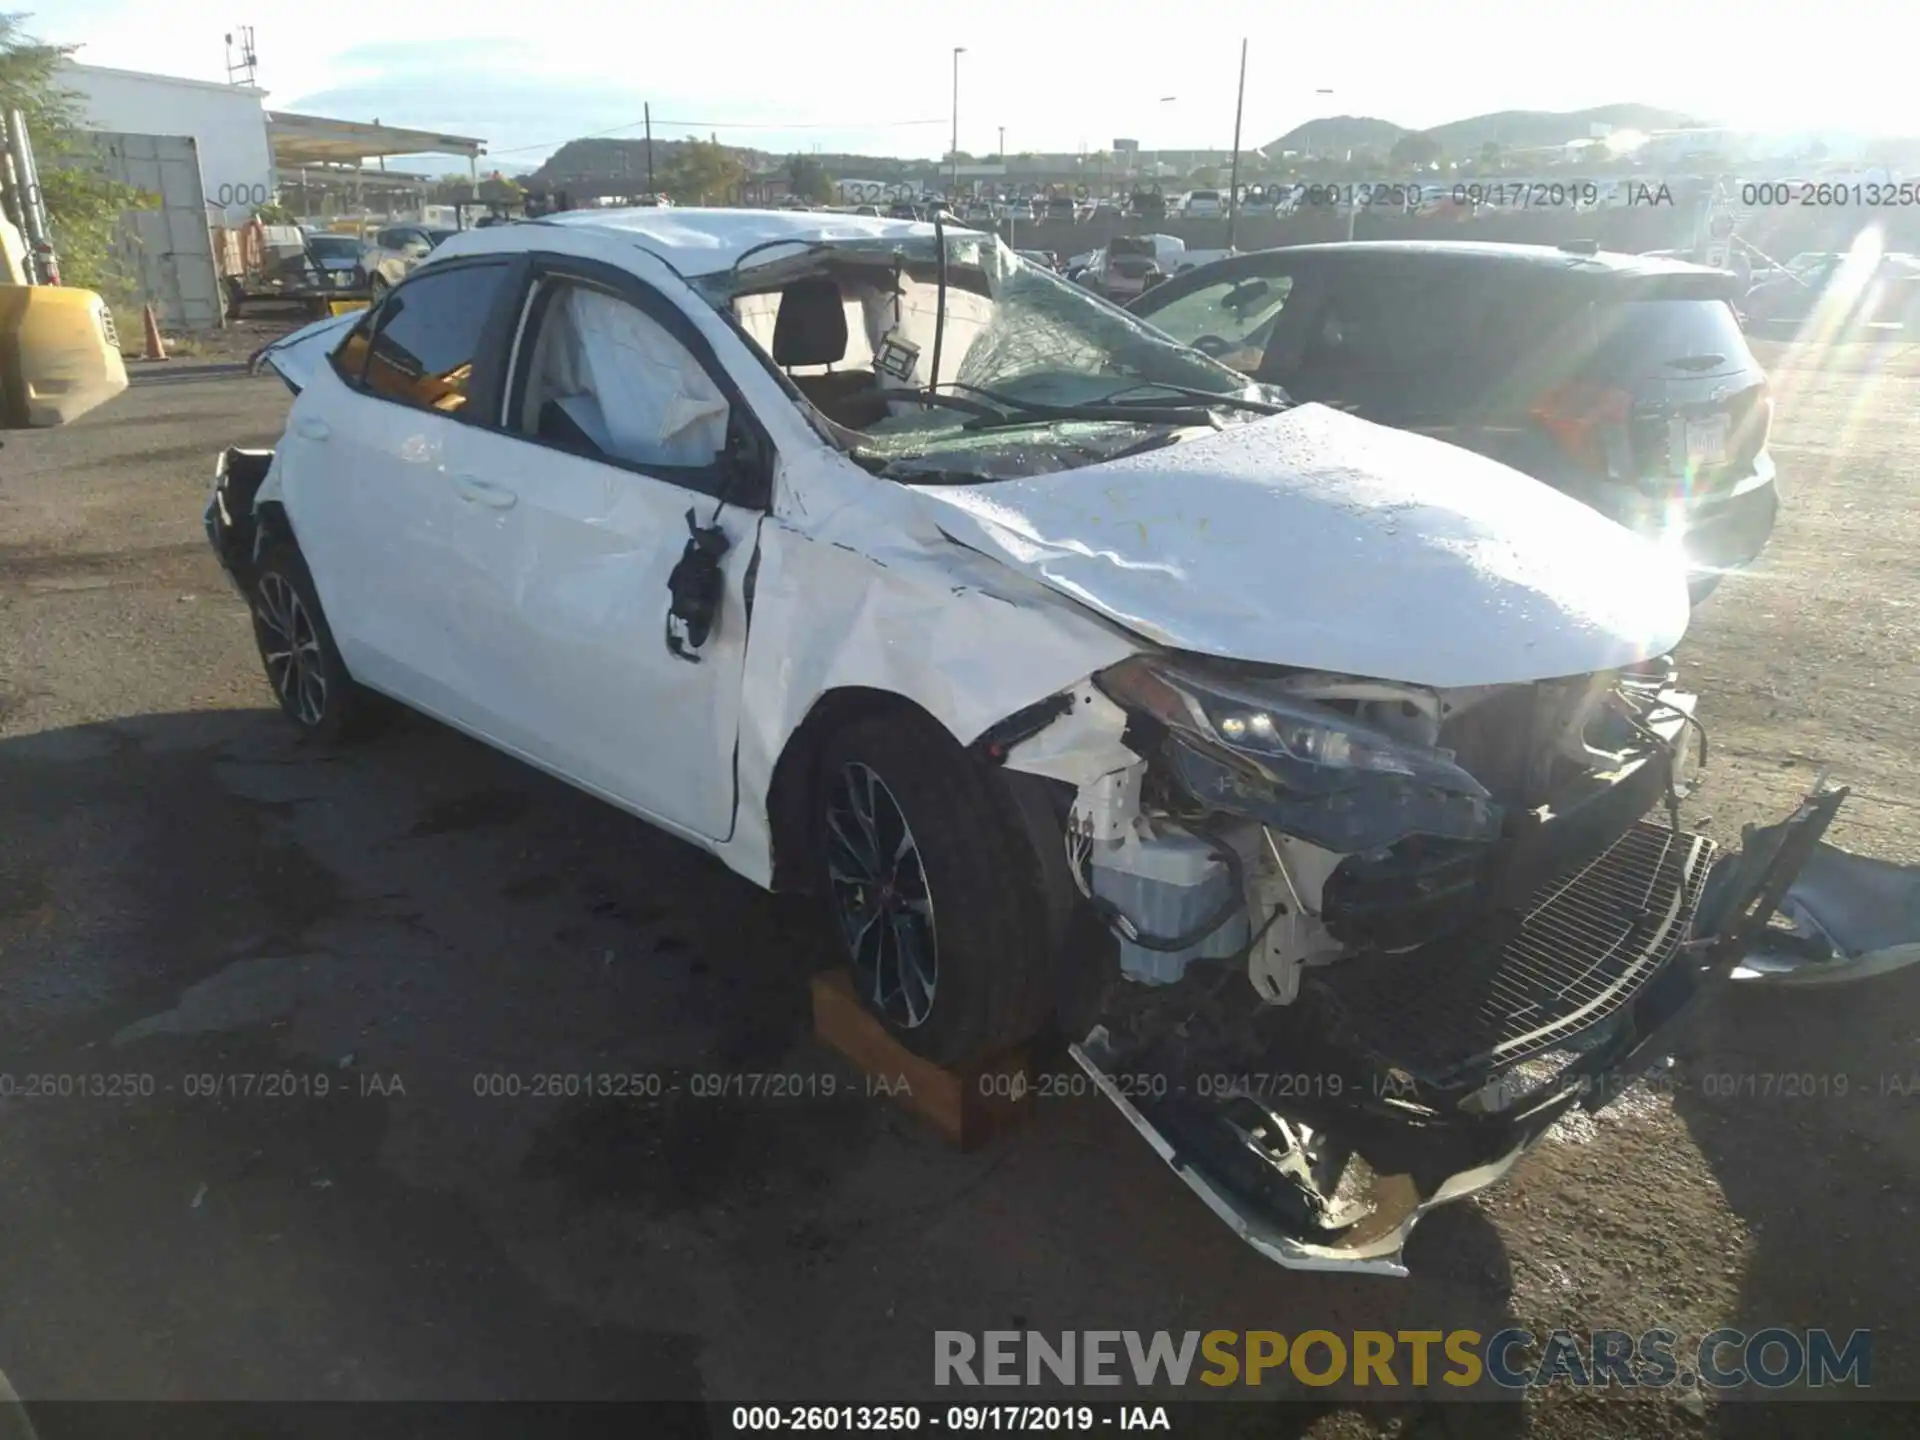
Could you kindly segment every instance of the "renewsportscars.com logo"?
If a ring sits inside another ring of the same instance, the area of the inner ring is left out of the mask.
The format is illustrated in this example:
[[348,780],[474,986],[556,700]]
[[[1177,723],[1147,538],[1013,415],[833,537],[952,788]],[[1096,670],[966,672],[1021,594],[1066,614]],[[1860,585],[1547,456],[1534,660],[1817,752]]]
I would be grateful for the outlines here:
[[934,1376],[936,1386],[1010,1386],[1056,1384],[1072,1386],[1163,1385],[1252,1386],[1288,1378],[1308,1386],[1423,1387],[1435,1382],[1465,1389],[1486,1380],[1505,1388],[1622,1386],[1629,1388],[1702,1387],[1718,1389],[1845,1385],[1870,1386],[1872,1332],[1857,1329],[1839,1342],[1825,1330],[1774,1327],[1753,1331],[1717,1329],[1684,1348],[1676,1331],[1656,1327],[1636,1336],[1622,1330],[1554,1330],[1542,1339],[1515,1327],[1484,1336],[1473,1330],[1331,1331],[1317,1328],[1290,1335],[1278,1331],[1138,1332],[935,1331]]

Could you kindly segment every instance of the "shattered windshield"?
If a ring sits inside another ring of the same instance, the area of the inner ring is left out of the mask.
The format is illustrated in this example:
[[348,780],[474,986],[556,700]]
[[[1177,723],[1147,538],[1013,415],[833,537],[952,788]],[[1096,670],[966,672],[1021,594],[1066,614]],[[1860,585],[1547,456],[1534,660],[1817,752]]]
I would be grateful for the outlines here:
[[985,235],[946,235],[944,277],[934,236],[785,244],[744,258],[736,270],[697,280],[711,302],[732,316],[831,427],[833,436],[859,464],[889,477],[930,482],[1006,478],[1108,459],[1280,410],[1286,397],[1194,351]]

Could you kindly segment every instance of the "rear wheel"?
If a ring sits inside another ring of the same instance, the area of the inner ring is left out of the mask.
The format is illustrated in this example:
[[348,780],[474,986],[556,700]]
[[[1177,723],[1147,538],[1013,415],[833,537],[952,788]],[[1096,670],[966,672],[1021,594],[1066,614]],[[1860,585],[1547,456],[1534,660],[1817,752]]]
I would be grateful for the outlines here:
[[356,684],[348,674],[322,612],[311,576],[298,550],[288,543],[272,547],[256,565],[250,586],[253,628],[267,678],[282,709],[304,737],[325,743],[354,738],[373,732],[391,711],[381,699]]
[[862,1003],[907,1049],[938,1064],[962,1067],[1032,1037],[1046,1016],[1052,959],[1035,855],[990,771],[929,720],[888,715],[858,722],[828,744],[817,790],[819,879],[831,927]]

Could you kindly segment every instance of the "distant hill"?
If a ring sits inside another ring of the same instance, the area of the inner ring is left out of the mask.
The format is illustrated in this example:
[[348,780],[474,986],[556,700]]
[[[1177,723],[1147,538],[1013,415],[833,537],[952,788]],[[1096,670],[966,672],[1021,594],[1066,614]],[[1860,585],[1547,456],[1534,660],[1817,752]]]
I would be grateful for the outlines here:
[[[1681,112],[1636,103],[1622,103],[1569,112],[1503,111],[1449,122],[1427,130],[1447,155],[1458,158],[1474,156],[1490,141],[1506,151],[1553,146],[1589,138],[1593,124],[1648,131],[1687,128],[1707,123]],[[1409,128],[1375,117],[1338,116],[1310,120],[1263,148],[1270,154],[1286,150],[1334,153],[1349,149],[1385,151]]]
[[1407,129],[1392,122],[1372,117],[1338,116],[1309,120],[1263,148],[1270,156],[1288,150],[1329,154],[1351,149],[1386,150]]
[[1681,112],[1640,104],[1622,103],[1563,113],[1536,111],[1503,111],[1444,124],[1427,131],[1450,156],[1471,156],[1491,141],[1504,149],[1524,149],[1555,146],[1590,138],[1592,124],[1606,124],[1617,130],[1654,131],[1693,128],[1711,123]]
[[[587,187],[633,181],[644,183],[647,172],[648,142],[643,138],[590,138],[567,141],[525,179],[530,188]],[[684,141],[655,138],[651,145],[656,174],[678,155]],[[777,158],[765,152],[730,146],[726,148],[750,171],[769,168]]]

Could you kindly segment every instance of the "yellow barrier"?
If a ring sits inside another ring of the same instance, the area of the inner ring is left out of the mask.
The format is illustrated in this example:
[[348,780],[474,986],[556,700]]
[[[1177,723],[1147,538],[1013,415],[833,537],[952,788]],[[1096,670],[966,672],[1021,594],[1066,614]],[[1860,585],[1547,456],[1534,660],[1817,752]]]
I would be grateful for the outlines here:
[[0,285],[0,429],[51,427],[66,423],[120,394],[129,384],[110,313],[97,293],[72,287]]

